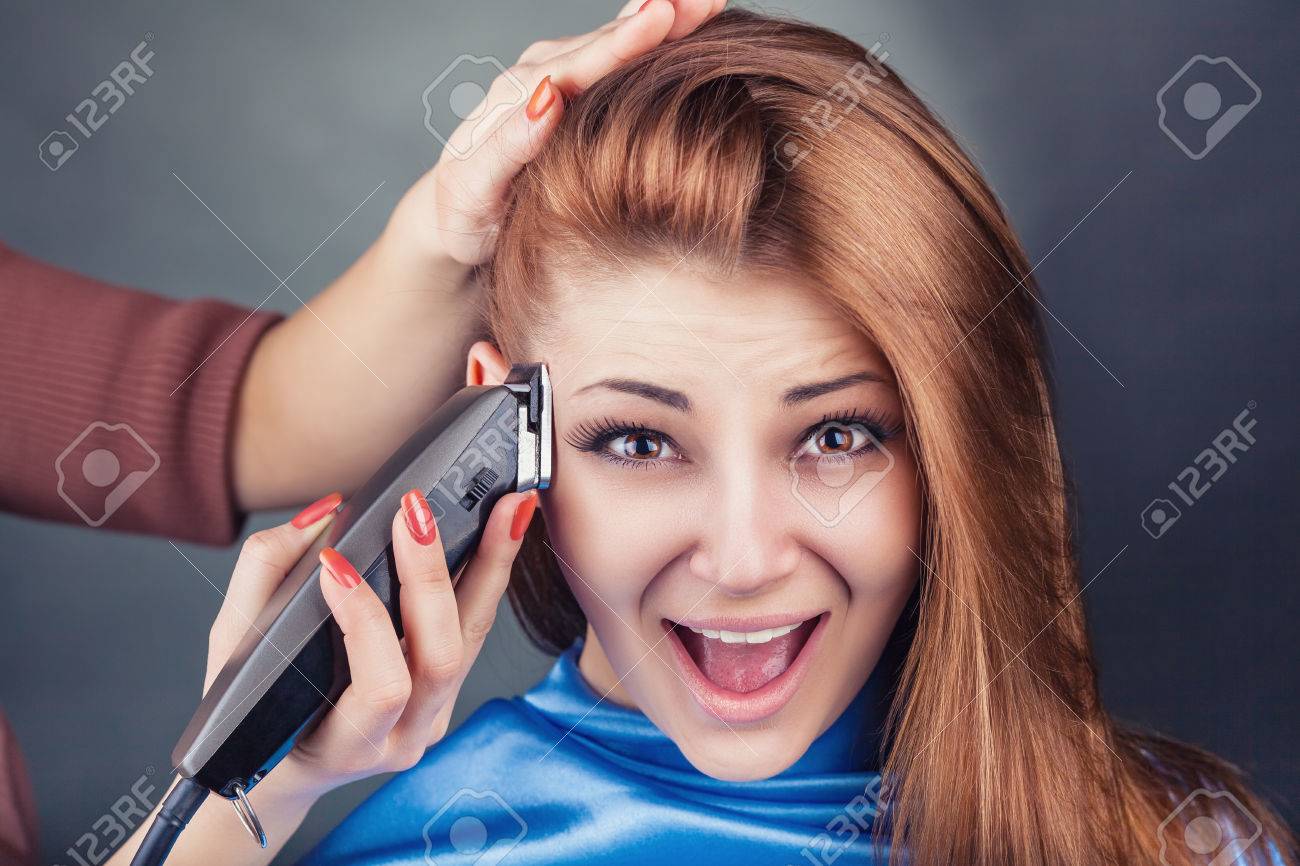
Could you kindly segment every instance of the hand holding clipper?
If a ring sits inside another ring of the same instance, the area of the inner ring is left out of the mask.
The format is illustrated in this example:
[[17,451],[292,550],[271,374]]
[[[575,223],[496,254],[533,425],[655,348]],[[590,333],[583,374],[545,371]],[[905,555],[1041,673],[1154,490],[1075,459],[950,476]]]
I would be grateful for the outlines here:
[[[284,759],[283,778],[318,794],[356,778],[412,765],[445,731],[454,699],[492,621],[514,557],[536,505],[536,490],[549,485],[551,469],[550,383],[544,366],[515,366],[502,386],[463,388],[424,424],[336,516],[337,498],[322,501],[289,524],[253,536],[246,545],[212,635],[209,687],[172,756],[181,777],[132,863],[159,863],[209,790],[231,800],[243,823],[264,847],[267,838],[246,794]],[[244,615],[261,610],[251,625]],[[470,557],[481,543],[485,556]]]

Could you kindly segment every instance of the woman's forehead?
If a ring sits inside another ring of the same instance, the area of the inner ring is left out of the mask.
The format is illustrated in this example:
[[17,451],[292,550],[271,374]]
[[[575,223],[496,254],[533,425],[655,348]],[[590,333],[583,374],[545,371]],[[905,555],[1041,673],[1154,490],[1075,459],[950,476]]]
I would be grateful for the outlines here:
[[884,360],[872,342],[814,288],[795,278],[772,274],[744,274],[730,280],[700,276],[685,269],[629,268],[624,278],[608,277],[586,282],[570,282],[560,297],[547,347],[556,367],[575,367],[580,359],[583,369],[662,369],[667,372],[693,371],[744,374],[802,374],[810,370],[833,373],[843,366],[846,373],[864,367],[884,371]]
[[781,275],[746,275],[727,280],[704,277],[685,270],[645,269],[628,272],[625,279],[607,278],[568,288],[558,300],[547,353],[555,377],[576,389],[601,378],[634,374],[704,387],[766,381],[782,385],[867,371],[889,377],[889,368],[872,342],[813,288]]

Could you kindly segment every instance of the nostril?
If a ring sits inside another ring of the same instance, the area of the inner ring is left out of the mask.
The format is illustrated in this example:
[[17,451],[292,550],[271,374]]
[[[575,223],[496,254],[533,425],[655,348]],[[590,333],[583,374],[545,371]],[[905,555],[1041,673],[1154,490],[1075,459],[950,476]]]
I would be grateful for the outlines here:
[[689,567],[692,574],[699,579],[715,583],[717,576],[712,556],[702,548],[698,548],[691,555],[689,559]]

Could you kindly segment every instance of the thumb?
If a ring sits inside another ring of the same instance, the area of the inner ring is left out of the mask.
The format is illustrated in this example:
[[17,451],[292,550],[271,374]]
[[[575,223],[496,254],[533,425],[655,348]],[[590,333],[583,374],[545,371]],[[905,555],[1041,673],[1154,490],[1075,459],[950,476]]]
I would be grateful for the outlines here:
[[249,629],[287,573],[331,522],[342,500],[341,494],[333,493],[310,505],[291,521],[252,534],[245,541],[233,570],[224,598],[209,635],[208,675],[205,682],[205,689]]

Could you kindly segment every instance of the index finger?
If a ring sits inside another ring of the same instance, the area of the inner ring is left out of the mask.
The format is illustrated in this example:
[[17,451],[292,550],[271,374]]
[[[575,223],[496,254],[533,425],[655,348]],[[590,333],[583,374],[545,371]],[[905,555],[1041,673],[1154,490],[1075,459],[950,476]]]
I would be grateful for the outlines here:
[[[333,493],[305,508],[293,521],[256,532],[245,541],[223,596],[223,601],[209,633],[209,680],[225,662],[240,640],[250,628],[288,572],[329,524],[342,501],[341,494]],[[221,593],[221,588],[214,583],[214,588]]]
[[[675,14],[673,24],[664,41],[675,40],[691,32],[705,20],[723,10],[726,0],[663,0],[671,3]],[[649,5],[650,0],[645,0],[642,6]]]
[[627,0],[617,15],[615,19],[622,19],[636,13],[648,0]]
[[663,42],[672,29],[676,16],[675,6],[667,0],[652,0],[636,12],[622,19],[618,25],[601,33],[595,38],[569,53],[553,59],[555,70],[552,74],[552,82],[568,95],[573,95],[586,89],[599,79],[619,66],[647,52]]
[[435,518],[425,497],[419,489],[413,489],[404,495],[392,526],[393,547],[400,586],[400,609],[415,690],[421,694],[436,692],[455,680],[462,663],[461,625],[456,598]]

